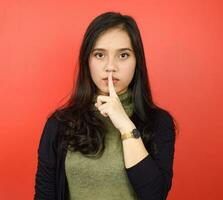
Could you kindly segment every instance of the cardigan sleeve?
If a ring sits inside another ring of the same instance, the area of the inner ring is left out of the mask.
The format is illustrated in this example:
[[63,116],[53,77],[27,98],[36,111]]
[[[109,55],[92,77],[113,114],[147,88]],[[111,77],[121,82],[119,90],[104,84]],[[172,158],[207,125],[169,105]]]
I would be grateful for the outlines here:
[[55,140],[56,132],[57,128],[56,119],[52,118],[48,118],[43,129],[40,140],[38,150],[38,163],[35,180],[35,189],[34,200],[55,200],[56,198],[56,149]]
[[145,158],[135,165],[129,168],[126,168],[127,175],[129,179],[132,186],[140,200],[165,200],[172,185],[173,169],[173,163],[175,147],[174,148],[175,142],[175,128],[173,120],[169,113],[163,111],[159,113],[157,120],[157,125],[154,131],[154,137],[152,143],[156,150],[156,154],[154,150],[148,151],[149,155],[145,157]]

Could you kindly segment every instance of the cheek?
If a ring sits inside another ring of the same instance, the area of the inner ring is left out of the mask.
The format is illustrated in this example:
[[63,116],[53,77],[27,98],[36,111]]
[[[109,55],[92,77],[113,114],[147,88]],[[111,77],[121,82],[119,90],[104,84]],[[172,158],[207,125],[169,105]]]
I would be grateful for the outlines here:
[[134,74],[136,66],[136,63],[134,62],[128,62],[130,63],[126,63],[124,67],[123,65],[122,72],[123,78],[124,76],[126,80],[133,79],[131,78],[135,75]]
[[92,61],[89,62],[89,68],[91,76],[94,81],[98,81],[100,78],[100,74],[102,69],[102,65],[101,67],[100,63],[96,62],[92,60]]

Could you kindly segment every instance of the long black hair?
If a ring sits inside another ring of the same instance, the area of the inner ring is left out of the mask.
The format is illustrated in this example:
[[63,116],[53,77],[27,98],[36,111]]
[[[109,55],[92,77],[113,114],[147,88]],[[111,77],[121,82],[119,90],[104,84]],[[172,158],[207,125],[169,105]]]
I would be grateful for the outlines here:
[[72,90],[69,100],[63,105],[55,110],[51,116],[55,117],[64,125],[59,130],[61,138],[61,147],[73,151],[79,151],[86,155],[95,155],[103,152],[104,148],[105,148],[104,143],[106,128],[100,119],[95,116],[91,109],[92,107],[92,101],[97,90],[96,86],[91,78],[88,62],[91,51],[97,39],[107,30],[118,27],[127,32],[130,38],[136,59],[136,66],[133,78],[128,87],[131,88],[132,94],[132,100],[134,104],[134,110],[131,119],[138,129],[140,130],[144,144],[148,144],[153,136],[153,124],[154,126],[157,111],[165,112],[173,119],[169,112],[157,106],[153,101],[149,82],[143,45],[139,29],[133,17],[116,12],[106,12],[96,17],[89,25],[84,35],[79,54],[79,60],[78,64],[79,68],[76,83]]

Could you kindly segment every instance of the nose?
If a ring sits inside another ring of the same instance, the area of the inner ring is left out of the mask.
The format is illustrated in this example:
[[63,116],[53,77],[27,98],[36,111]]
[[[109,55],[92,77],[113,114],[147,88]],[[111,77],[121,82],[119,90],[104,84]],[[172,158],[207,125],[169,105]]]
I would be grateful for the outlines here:
[[106,64],[105,63],[105,68],[106,72],[110,72],[110,71],[114,72],[118,69],[116,67],[115,59],[111,58],[109,59],[108,60]]

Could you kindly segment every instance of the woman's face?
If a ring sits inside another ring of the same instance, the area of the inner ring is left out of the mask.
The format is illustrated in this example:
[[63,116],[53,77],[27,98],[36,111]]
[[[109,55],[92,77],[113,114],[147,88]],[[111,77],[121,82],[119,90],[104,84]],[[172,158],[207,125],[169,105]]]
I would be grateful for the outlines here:
[[113,81],[114,86],[117,94],[120,94],[126,91],[134,75],[136,64],[136,60],[131,43],[130,39],[127,33],[119,28],[114,28],[108,30],[101,35],[97,40],[90,54],[89,59],[89,67],[91,76],[93,81],[98,88],[97,94],[105,95],[109,95],[108,84],[108,80],[102,80],[108,78],[109,71],[113,71],[112,72],[113,77],[118,79],[117,81]]

